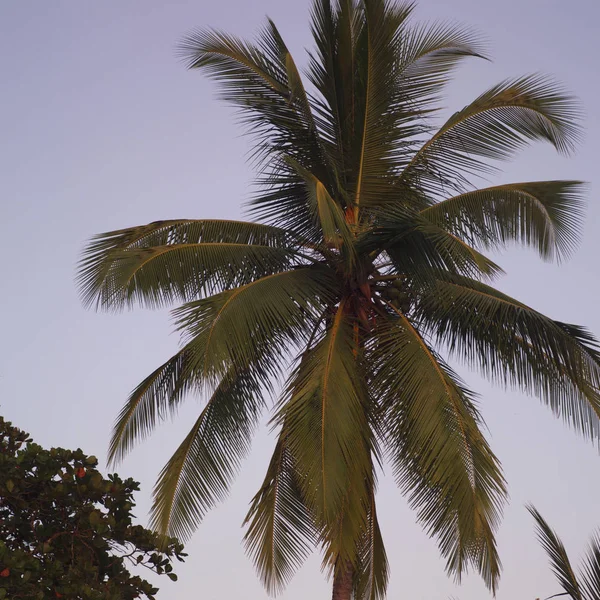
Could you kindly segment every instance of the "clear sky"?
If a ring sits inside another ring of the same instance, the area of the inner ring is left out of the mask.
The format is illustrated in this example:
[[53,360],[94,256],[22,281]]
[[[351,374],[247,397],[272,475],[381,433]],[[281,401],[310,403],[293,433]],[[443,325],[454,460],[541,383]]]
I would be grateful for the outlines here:
[[[211,25],[250,37],[269,14],[276,22],[298,58],[309,44],[308,0],[218,0],[140,0],[92,2],[4,0],[0,3],[0,71],[2,79],[0,121],[1,282],[0,311],[0,412],[47,446],[78,447],[104,458],[112,422],[131,388],[177,349],[167,311],[136,311],[115,315],[87,312],[81,307],[73,281],[75,264],[84,241],[94,233],[169,218],[240,218],[253,176],[244,158],[249,146],[228,108],[215,100],[214,87],[198,72],[187,72],[174,56],[176,43],[188,29]],[[511,250],[496,258],[509,274],[499,285],[554,318],[584,324],[600,336],[599,290],[600,212],[596,189],[600,152],[599,4],[593,0],[423,0],[417,12],[418,19],[450,19],[472,25],[490,38],[494,63],[471,63],[460,70],[448,92],[447,109],[455,111],[490,85],[506,77],[539,71],[553,74],[581,98],[586,108],[586,139],[574,159],[557,158],[548,147],[534,146],[506,168],[502,182],[566,178],[591,181],[583,245],[570,262],[560,267],[543,263],[531,252]],[[475,374],[463,373],[480,393],[493,447],[505,466],[511,497],[498,538],[504,569],[498,600],[543,598],[559,591],[534,536],[534,527],[523,505],[532,501],[563,537],[574,558],[580,557],[590,533],[600,522],[600,457],[594,447],[563,427],[536,399],[489,386]],[[262,479],[273,441],[263,430],[227,502],[211,513],[188,546],[189,556],[177,584],[162,581],[161,600],[236,598],[255,600],[266,597],[241,546],[241,524],[249,501]],[[468,576],[459,587],[445,577],[435,543],[422,532],[392,481],[387,478],[380,487],[380,515],[391,566],[389,598],[481,600],[489,595],[476,575]],[[199,411],[199,401],[191,398],[174,423],[168,423],[118,469],[143,482],[136,513],[145,522],[154,478]],[[283,597],[287,600],[330,597],[315,555],[296,576]]]

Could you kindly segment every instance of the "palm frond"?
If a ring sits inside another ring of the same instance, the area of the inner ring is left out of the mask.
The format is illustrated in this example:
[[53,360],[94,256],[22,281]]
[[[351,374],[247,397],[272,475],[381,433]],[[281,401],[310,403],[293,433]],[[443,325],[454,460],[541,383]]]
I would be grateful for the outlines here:
[[389,576],[388,561],[377,517],[375,496],[373,491],[368,516],[368,526],[359,549],[359,558],[354,577],[354,597],[358,600],[380,600],[385,597]]
[[486,58],[486,48],[480,36],[467,28],[447,23],[435,23],[427,25],[414,26],[398,39],[398,49],[402,87],[406,100],[423,108],[437,101],[444,86],[449,80],[451,74],[460,61],[467,57]]
[[342,206],[333,199],[326,187],[314,174],[304,168],[290,157],[286,157],[286,161],[290,166],[304,181],[306,188],[306,203],[316,228],[322,232],[322,241],[324,245],[340,249],[348,258],[347,259],[350,264],[355,261],[354,248],[354,236],[348,225]]
[[270,21],[260,34],[257,44],[251,44],[219,31],[209,30],[197,30],[186,36],[180,46],[180,54],[190,69],[201,69],[220,84],[222,98],[240,108],[242,120],[256,139],[255,157],[264,165],[269,157],[276,159],[282,152],[291,155],[312,170],[319,168],[322,177],[328,162],[325,146],[321,142],[310,105],[292,58],[274,24]]
[[258,361],[267,361],[274,370],[285,358],[290,348],[306,340],[320,318],[325,307],[335,300],[336,276],[329,268],[316,266],[304,267],[267,276],[245,285],[196,301],[188,303],[173,311],[178,328],[186,340],[203,339],[203,352],[200,370],[203,378],[211,380],[224,374],[232,364],[244,369]]
[[581,577],[581,587],[584,591],[584,596],[586,600],[600,600],[600,531],[596,531],[590,541],[584,561]]
[[477,173],[491,169],[488,160],[506,160],[530,141],[548,141],[561,153],[568,154],[573,150],[580,137],[579,119],[581,115],[576,101],[557,84],[545,76],[535,75],[506,81],[485,92],[472,103],[450,117],[446,122],[415,154],[403,173],[403,179],[418,180],[419,184],[433,193],[445,194],[447,189],[459,189],[462,193],[461,183],[466,181],[461,173]]
[[424,290],[415,306],[415,316],[438,340],[456,355],[472,364],[479,365],[486,376],[501,383],[515,385],[528,392],[533,392],[549,405],[553,412],[587,437],[598,441],[600,433],[600,349],[594,337],[582,328],[553,320],[489,286],[465,277],[452,276],[439,279],[436,285]]
[[248,528],[244,538],[245,546],[255,564],[262,581],[268,592],[272,594],[281,591],[315,546],[318,533],[312,516],[304,501],[294,463],[285,442],[285,434],[281,432],[263,483],[258,493],[253,498],[249,512],[244,523]]
[[358,242],[358,252],[386,252],[391,259],[398,274],[419,281],[428,281],[440,271],[488,278],[492,279],[502,272],[501,268],[488,258],[464,241],[460,237],[430,221],[424,216],[407,207],[396,205],[375,212],[376,223],[372,230],[365,233]]
[[289,381],[287,397],[279,410],[276,421],[285,426],[287,444],[299,471],[305,498],[322,532],[326,566],[333,568],[336,563],[357,562],[357,544],[366,528],[369,491],[373,475],[371,456],[373,444],[365,403],[367,393],[365,380],[361,376],[356,354],[357,349],[352,326],[344,315],[345,310],[343,301],[338,307],[328,330],[312,349],[306,350]]
[[148,437],[158,422],[164,420],[166,416],[175,414],[185,395],[199,386],[199,380],[194,376],[193,365],[195,361],[195,346],[193,342],[183,348],[146,378],[134,389],[118,416],[114,426],[109,446],[108,462],[113,465],[123,460],[137,442],[142,441]]
[[389,179],[395,165],[393,159],[403,147],[402,143],[414,130],[407,124],[416,117],[415,107],[404,105],[398,100],[397,40],[402,37],[406,22],[413,9],[413,4],[395,5],[385,0],[373,0],[362,3],[365,26],[356,42],[356,66],[357,70],[354,136],[353,153],[356,158],[352,166],[356,172],[354,182],[354,204],[356,221],[361,203],[368,203],[378,199],[380,190],[389,186]]
[[480,430],[480,419],[470,394],[451,371],[427,344],[412,323],[401,313],[394,311],[394,315],[378,323],[369,359],[375,371],[372,387],[382,403],[387,444],[397,480],[427,531],[438,540],[441,552],[446,559],[448,572],[459,578],[470,564],[480,572],[487,585],[494,591],[497,584],[501,568],[494,538],[506,492],[499,462],[490,449]]
[[351,168],[347,154],[352,141],[352,134],[354,127],[354,114],[356,70],[355,47],[356,42],[364,25],[360,9],[354,0],[342,0],[332,7],[331,0],[314,0],[311,13],[311,28],[316,47],[314,52],[309,53],[308,79],[318,91],[318,96],[311,99],[315,112],[320,117],[322,136],[328,140],[336,166],[335,173],[341,189],[347,189],[347,178],[350,174]]
[[162,470],[154,489],[150,526],[160,532],[184,540],[189,539],[207,511],[226,496],[230,485],[239,468],[241,459],[247,454],[256,424],[265,405],[261,393],[268,381],[265,373],[248,371],[236,373],[232,369],[221,381],[210,398],[189,433]]
[[492,247],[505,246],[509,241],[535,247],[543,258],[551,259],[555,256],[560,259],[568,256],[576,246],[581,232],[584,213],[584,205],[581,192],[583,183],[575,181],[542,181],[505,184],[467,192],[447,199],[422,210],[420,214],[435,224],[467,240],[472,244]]
[[170,220],[101,234],[92,239],[84,251],[78,266],[78,282],[84,303],[89,306],[95,303],[100,308],[119,309],[136,301],[153,307],[177,300],[189,301],[208,288],[220,285],[230,286],[243,284],[259,276],[281,270],[292,263],[299,242],[293,240],[288,232],[268,225],[236,221],[212,220]]
[[586,600],[576,576],[570,563],[569,557],[563,544],[557,535],[550,527],[537,510],[532,506],[527,507],[536,522],[538,539],[549,557],[553,570],[565,592],[574,600]]

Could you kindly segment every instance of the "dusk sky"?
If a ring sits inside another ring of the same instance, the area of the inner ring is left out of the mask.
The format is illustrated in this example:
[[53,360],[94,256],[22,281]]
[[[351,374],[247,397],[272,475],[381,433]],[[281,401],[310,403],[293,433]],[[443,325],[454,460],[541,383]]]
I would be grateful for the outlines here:
[[[4,0],[0,4],[0,70],[2,77],[0,124],[0,195],[2,206],[0,332],[0,413],[45,446],[79,447],[100,457],[103,470],[112,423],[131,389],[175,351],[178,343],[167,311],[134,310],[115,315],[83,310],[74,281],[75,265],[85,240],[96,233],[168,218],[241,218],[254,175],[245,159],[250,147],[230,108],[217,100],[214,85],[199,72],[188,72],[176,58],[175,45],[191,28],[211,26],[250,38],[269,16],[274,19],[299,63],[305,63],[304,48],[312,46],[308,22],[310,0],[218,0],[130,0],[97,2]],[[494,62],[465,62],[447,93],[446,110],[454,112],[491,85],[507,77],[537,72],[552,74],[581,99],[585,109],[585,139],[574,158],[557,157],[551,148],[537,144],[521,153],[494,182],[564,179],[588,180],[588,208],[582,244],[570,261],[560,266],[544,263],[531,251],[512,249],[494,257],[508,273],[498,287],[555,319],[585,325],[600,337],[600,200],[598,196],[600,145],[600,4],[594,0],[422,0],[416,12],[416,20],[447,19],[472,26],[488,38]],[[460,372],[479,393],[492,447],[504,465],[511,498],[497,539],[504,568],[498,600],[532,600],[560,592],[535,536],[533,522],[523,505],[531,501],[560,533],[574,561],[579,559],[593,530],[600,525],[600,453],[557,420],[536,398],[492,386],[462,366]],[[188,561],[178,568],[179,583],[160,578],[158,600],[262,599],[267,597],[241,544],[241,525],[250,500],[262,481],[274,442],[265,426],[258,435],[228,500],[208,515],[188,546]],[[490,596],[477,574],[470,574],[459,586],[446,577],[436,544],[422,531],[390,475],[382,480],[379,492],[380,518],[391,567],[390,600],[481,600]],[[145,525],[154,480],[202,407],[202,398],[190,398],[175,421],[166,423],[115,470],[142,482],[135,513]],[[329,585],[320,571],[320,557],[315,553],[280,598],[294,600],[330,597]]]

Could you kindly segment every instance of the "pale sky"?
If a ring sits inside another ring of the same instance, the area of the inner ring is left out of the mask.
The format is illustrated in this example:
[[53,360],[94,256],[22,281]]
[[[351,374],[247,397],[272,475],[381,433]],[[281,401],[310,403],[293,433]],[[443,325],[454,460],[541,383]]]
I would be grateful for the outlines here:
[[[167,311],[152,312],[140,309],[115,316],[84,311],[73,281],[75,264],[82,245],[94,233],[170,218],[240,218],[253,175],[244,158],[249,146],[228,107],[215,100],[215,87],[198,72],[187,72],[176,59],[174,47],[183,34],[195,27],[214,26],[245,37],[253,35],[268,14],[275,20],[300,64],[304,61],[303,49],[311,44],[308,25],[309,0],[222,0],[215,2],[184,0],[130,0],[98,2],[5,0],[0,3],[0,71],[2,75],[0,165],[2,288],[0,319],[0,412],[46,446],[78,447],[104,458],[112,422],[131,389],[178,347]],[[519,155],[497,182],[566,178],[591,181],[583,244],[570,262],[559,267],[542,263],[532,252],[512,250],[496,258],[509,274],[500,284],[502,289],[554,318],[586,325],[600,337],[598,260],[600,256],[600,209],[596,191],[600,137],[599,4],[593,0],[422,0],[416,17],[450,19],[471,25],[489,37],[494,63],[470,63],[461,69],[447,96],[448,110],[456,110],[502,78],[540,71],[553,74],[582,99],[586,110],[586,138],[574,159],[557,158],[549,148],[536,146]],[[511,497],[498,538],[504,569],[498,600],[535,599],[559,592],[523,504],[533,502],[562,536],[574,560],[579,558],[593,529],[600,524],[600,454],[557,421],[536,399],[494,387],[463,369],[467,381],[482,394],[482,408],[493,448],[503,462]],[[249,502],[263,478],[273,441],[264,430],[258,437],[228,500],[211,513],[188,545],[188,563],[178,568],[179,583],[160,580],[160,600],[241,598],[253,600],[267,598],[241,545],[241,524]],[[479,577],[470,574],[459,587],[446,577],[435,543],[422,532],[390,476],[379,488],[380,517],[391,567],[390,599],[433,600],[481,600],[489,596]],[[202,401],[191,397],[175,422],[165,424],[149,442],[139,447],[117,471],[142,482],[136,513],[145,524],[154,479],[196,416]],[[329,586],[320,572],[320,557],[316,554],[295,577],[282,599],[330,598]]]

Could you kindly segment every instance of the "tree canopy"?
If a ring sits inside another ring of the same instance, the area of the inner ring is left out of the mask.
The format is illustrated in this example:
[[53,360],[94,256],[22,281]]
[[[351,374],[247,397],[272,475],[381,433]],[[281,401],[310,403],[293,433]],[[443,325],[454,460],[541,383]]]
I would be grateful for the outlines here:
[[57,448],[47,450],[34,443],[29,435],[0,417],[0,598],[15,599],[131,600],[144,597],[153,600],[158,589],[138,575],[131,575],[129,567],[136,565],[177,580],[172,564],[175,559],[182,561],[186,555],[181,544],[172,538],[164,538],[133,522],[134,492],[139,491],[139,484],[131,479],[122,480],[116,473],[105,477],[97,470],[97,459],[78,449],[74,451]]

